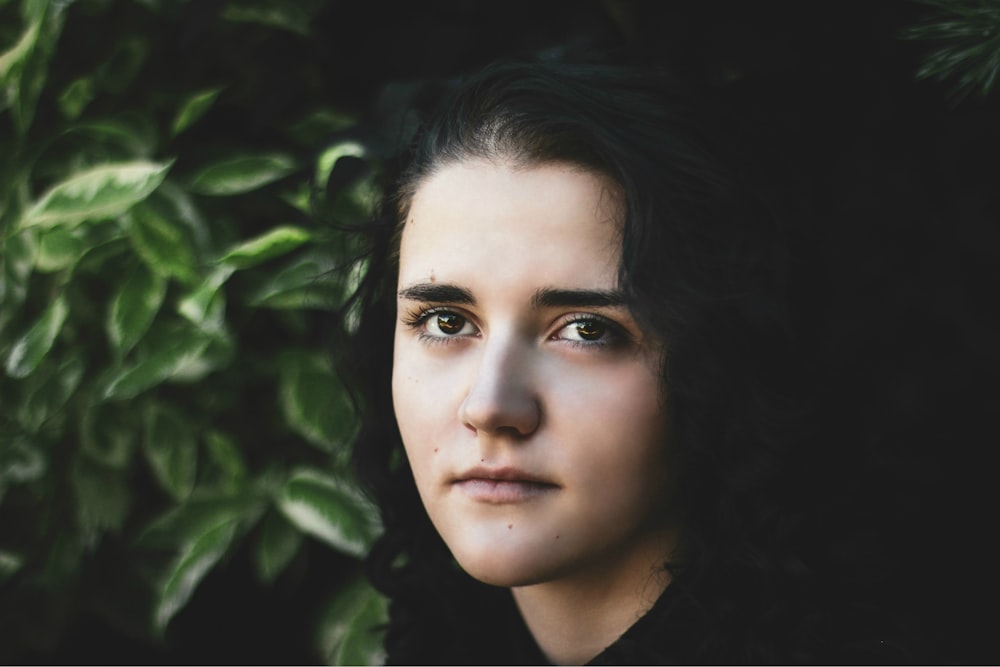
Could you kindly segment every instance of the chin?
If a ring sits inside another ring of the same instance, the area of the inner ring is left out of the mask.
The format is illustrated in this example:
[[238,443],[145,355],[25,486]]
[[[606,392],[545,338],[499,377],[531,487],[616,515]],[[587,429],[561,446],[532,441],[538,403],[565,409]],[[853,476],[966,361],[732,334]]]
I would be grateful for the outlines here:
[[459,564],[465,572],[480,582],[494,586],[511,588],[531,585],[543,582],[549,578],[530,568],[524,568],[501,562],[500,559],[495,559],[491,562],[484,562],[480,560],[468,565],[458,558]]
[[550,545],[513,545],[509,543],[500,546],[494,545],[475,548],[453,548],[452,553],[458,563],[466,573],[481,582],[495,586],[508,587],[516,587],[533,585],[558,577],[560,568],[554,560],[555,553]]

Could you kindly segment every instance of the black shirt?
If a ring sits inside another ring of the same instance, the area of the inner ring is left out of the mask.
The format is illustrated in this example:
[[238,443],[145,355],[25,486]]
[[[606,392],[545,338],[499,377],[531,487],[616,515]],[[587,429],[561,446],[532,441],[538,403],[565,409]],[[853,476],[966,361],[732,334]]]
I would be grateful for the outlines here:
[[[651,609],[611,644],[587,663],[593,665],[658,665],[712,663],[739,664],[819,663],[830,664],[895,664],[914,661],[915,655],[889,635],[864,622],[858,629],[834,621],[839,614],[830,615],[831,610],[820,610],[821,633],[802,632],[812,626],[804,616],[774,623],[764,615],[734,612],[728,617],[713,617],[676,581],[664,591]],[[410,611],[396,604],[386,643],[389,664],[536,665],[551,664],[539,648],[523,620],[509,589],[477,585],[475,596],[422,601],[421,609]]]
[[[414,626],[400,636],[387,642],[388,664],[463,664],[546,665],[551,664],[539,647],[524,622],[509,589],[494,589],[482,600],[462,613],[443,613],[436,616],[429,609],[409,619]],[[690,662],[676,637],[685,632],[678,622],[678,597],[669,586],[650,610],[613,643],[587,663],[595,665],[636,664],[674,664]]]

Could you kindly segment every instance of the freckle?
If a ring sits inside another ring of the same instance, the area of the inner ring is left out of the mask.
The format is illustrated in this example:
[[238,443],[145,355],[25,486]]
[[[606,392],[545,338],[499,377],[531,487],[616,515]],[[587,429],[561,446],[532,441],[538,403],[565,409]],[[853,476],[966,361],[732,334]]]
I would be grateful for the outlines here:
[[557,539],[557,540],[561,537],[558,535],[557,534],[555,539]]
[[513,525],[512,524],[508,524],[508,529],[512,529]]
[[438,453],[439,449],[440,448],[434,448],[434,453]]

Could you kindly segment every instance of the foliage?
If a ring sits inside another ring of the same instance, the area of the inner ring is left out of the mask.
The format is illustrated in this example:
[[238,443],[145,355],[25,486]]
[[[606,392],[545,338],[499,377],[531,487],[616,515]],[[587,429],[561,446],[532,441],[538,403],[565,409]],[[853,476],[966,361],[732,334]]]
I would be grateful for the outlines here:
[[[8,0],[0,4],[0,448],[0,643],[15,660],[19,651],[43,651],[75,609],[91,608],[151,640],[161,636],[217,565],[249,550],[262,583],[272,585],[311,539],[355,559],[362,554],[379,529],[373,510],[355,487],[346,467],[346,448],[355,427],[346,395],[330,366],[322,322],[341,305],[354,267],[352,241],[315,222],[314,205],[337,222],[360,223],[370,213],[377,160],[315,70],[286,68],[281,75],[312,104],[274,110],[273,95],[252,65],[260,49],[293,48],[302,63],[314,56],[309,23],[319,4],[309,0],[281,3],[264,0],[214,3],[215,34],[225,49],[191,49],[190,36],[200,17],[198,3],[160,1]],[[315,655],[328,660],[379,660],[379,636],[371,630],[385,614],[381,599],[349,567],[316,622]],[[110,548],[124,552],[128,569],[91,584],[83,580]]]
[[941,81],[953,81],[952,94],[959,99],[978,88],[980,93],[985,96],[993,89],[1000,74],[1000,3],[996,0],[918,0],[921,4],[937,9],[936,16],[918,25],[912,26],[903,33],[905,38],[933,43],[937,48],[927,56],[917,73],[918,78],[929,78]]

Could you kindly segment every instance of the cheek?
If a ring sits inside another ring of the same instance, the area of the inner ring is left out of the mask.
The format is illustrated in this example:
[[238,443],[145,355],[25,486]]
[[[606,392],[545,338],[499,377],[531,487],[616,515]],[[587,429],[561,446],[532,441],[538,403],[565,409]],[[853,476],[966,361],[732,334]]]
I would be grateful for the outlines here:
[[572,400],[563,401],[564,410],[560,418],[567,430],[573,430],[564,450],[566,465],[574,467],[588,487],[623,498],[662,494],[669,477],[667,437],[668,427],[658,377],[643,364],[605,375],[600,383],[578,384]]
[[457,368],[442,365],[411,349],[412,340],[396,344],[392,378],[392,392],[395,415],[406,452],[415,474],[419,476],[435,447],[445,440],[446,433],[454,425],[458,398],[461,385]]

